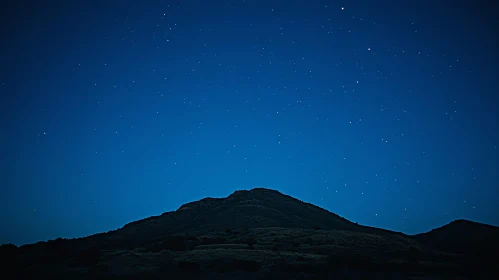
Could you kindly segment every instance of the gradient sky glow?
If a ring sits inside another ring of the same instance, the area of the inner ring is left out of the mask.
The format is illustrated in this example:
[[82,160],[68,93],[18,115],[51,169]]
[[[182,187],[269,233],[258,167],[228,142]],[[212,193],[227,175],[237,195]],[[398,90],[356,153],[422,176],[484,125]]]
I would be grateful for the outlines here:
[[131,221],[177,209],[181,204],[207,197],[224,197],[236,190],[266,186],[327,209],[355,222],[411,234],[423,232],[460,218],[499,225],[498,134],[499,50],[496,10],[491,1],[369,1],[270,1],[266,0],[200,1],[54,1],[12,1],[1,8],[0,101],[2,136],[0,141],[1,211],[0,244],[12,242],[17,245],[61,237],[78,237],[115,229]]

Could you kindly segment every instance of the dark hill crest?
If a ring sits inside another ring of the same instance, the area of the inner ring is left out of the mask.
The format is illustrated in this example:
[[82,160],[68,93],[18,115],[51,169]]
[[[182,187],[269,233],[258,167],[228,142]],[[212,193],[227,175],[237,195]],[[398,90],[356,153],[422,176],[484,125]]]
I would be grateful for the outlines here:
[[125,225],[122,230],[141,227],[147,223],[149,232],[159,227],[162,233],[166,230],[171,232],[186,231],[201,232],[217,230],[223,230],[230,228],[273,227],[304,228],[343,229],[351,229],[355,224],[333,213],[309,203],[304,202],[274,190],[261,188],[237,191],[225,198],[206,198],[184,204],[175,211],[144,219]]
[[[465,220],[457,220],[426,233],[411,236],[387,230],[359,225],[317,206],[270,189],[258,188],[237,191],[224,198],[207,198],[183,204],[176,210],[129,223],[119,229],[78,239],[59,239],[18,247],[12,244],[0,246],[0,257],[8,275],[19,275],[18,280],[35,275],[41,275],[53,279],[66,279],[79,274],[90,276],[85,278],[141,279],[149,277],[153,279],[167,276],[185,280],[190,272],[206,273],[219,279],[232,279],[236,274],[223,278],[225,272],[238,273],[237,277],[252,279],[248,274],[265,280],[265,274],[271,278],[285,278],[298,272],[304,275],[317,276],[343,279],[345,275],[337,272],[346,271],[347,277],[372,279],[372,271],[387,273],[381,278],[404,279],[409,278],[393,278],[393,272],[446,275],[453,279],[465,275],[470,279],[489,279],[496,266],[494,261],[498,251],[499,231],[496,227]],[[485,278],[475,277],[478,270]]]
[[444,251],[471,255],[486,251],[492,253],[490,257],[499,258],[499,227],[494,226],[462,219],[459,219],[451,222],[441,227],[432,230],[428,232],[415,235],[414,238],[422,243],[426,244]]

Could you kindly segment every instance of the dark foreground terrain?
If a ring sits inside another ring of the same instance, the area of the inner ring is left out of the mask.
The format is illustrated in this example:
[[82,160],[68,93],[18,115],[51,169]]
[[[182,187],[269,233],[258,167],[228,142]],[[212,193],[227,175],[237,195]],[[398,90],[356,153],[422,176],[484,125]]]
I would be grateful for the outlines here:
[[499,279],[496,262],[499,258],[499,228],[464,220],[459,220],[427,233],[411,236],[386,230],[359,225],[318,207],[268,189],[254,189],[250,191],[238,191],[226,198],[208,198],[183,205],[178,210],[127,224],[121,229],[77,239],[58,239],[19,247],[9,244],[0,246],[0,279],[236,279],[447,279]]

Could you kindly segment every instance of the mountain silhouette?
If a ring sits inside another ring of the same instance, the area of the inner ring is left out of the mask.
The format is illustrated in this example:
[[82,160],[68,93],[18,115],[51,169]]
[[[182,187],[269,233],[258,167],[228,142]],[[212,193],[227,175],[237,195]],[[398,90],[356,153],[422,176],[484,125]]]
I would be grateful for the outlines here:
[[[216,231],[223,231],[230,228],[279,227],[288,228],[315,229],[328,229],[347,230],[367,232],[373,231],[381,233],[383,230],[361,226],[351,222],[346,219],[319,207],[299,200],[274,190],[259,188],[248,190],[237,191],[225,198],[207,198],[197,201],[184,204],[175,211],[165,213],[159,216],[155,216],[129,223],[117,231],[106,235],[111,239],[118,235],[124,243],[137,242],[142,239],[150,240],[168,234],[188,232],[192,234],[201,234]],[[120,247],[119,243],[114,245]]]
[[499,258],[499,227],[489,225],[466,220],[457,220],[438,228],[434,229],[429,232],[415,235],[414,238],[424,244],[430,245],[431,247],[440,249],[446,252],[450,252],[462,254],[473,255],[479,254],[483,252],[489,252],[494,253]]
[[20,246],[9,244],[0,246],[0,262],[7,279],[27,279],[43,277],[54,279],[157,279],[167,277],[177,279],[193,278],[198,279],[268,279],[272,278],[313,279],[337,278],[360,279],[426,279],[420,277],[475,279],[488,279],[497,272],[493,261],[497,254],[499,231],[497,227],[463,220],[459,220],[429,232],[412,236],[387,230],[359,225],[324,209],[270,189],[258,188],[247,191],[237,191],[225,198],[208,198],[184,204],[177,210],[129,223],[119,229],[78,239],[59,239]]

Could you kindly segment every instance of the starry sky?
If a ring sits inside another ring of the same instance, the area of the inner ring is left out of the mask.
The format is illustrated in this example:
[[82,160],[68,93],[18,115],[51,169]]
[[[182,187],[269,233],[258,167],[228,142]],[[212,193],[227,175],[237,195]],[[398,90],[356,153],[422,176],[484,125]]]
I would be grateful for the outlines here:
[[177,209],[181,204],[207,197],[225,197],[236,190],[269,187],[330,210],[354,222],[412,234],[423,232],[460,218],[499,225],[498,128],[499,49],[496,10],[491,1],[373,1],[367,0],[345,1],[194,0],[174,1],[69,1],[53,0],[49,1],[11,1],[1,10],[0,93],[0,164],[1,190],[0,243],[24,244],[61,237],[72,238],[115,229],[131,221]]

